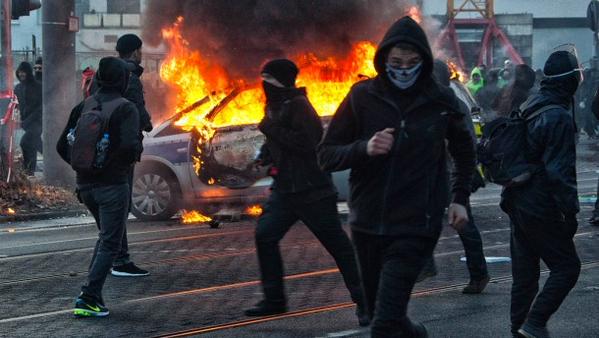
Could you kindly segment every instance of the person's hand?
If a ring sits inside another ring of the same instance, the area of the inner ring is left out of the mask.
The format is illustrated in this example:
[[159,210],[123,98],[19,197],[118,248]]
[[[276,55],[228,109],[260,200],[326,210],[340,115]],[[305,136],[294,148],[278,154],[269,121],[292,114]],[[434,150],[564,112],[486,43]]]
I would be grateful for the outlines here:
[[367,146],[367,154],[372,157],[373,156],[385,155],[389,153],[394,143],[394,139],[393,132],[396,130],[393,128],[387,128],[378,132],[368,141]]
[[462,231],[464,226],[469,222],[468,214],[466,208],[462,205],[455,203],[451,203],[448,210],[448,217],[449,225],[453,227],[457,232]]

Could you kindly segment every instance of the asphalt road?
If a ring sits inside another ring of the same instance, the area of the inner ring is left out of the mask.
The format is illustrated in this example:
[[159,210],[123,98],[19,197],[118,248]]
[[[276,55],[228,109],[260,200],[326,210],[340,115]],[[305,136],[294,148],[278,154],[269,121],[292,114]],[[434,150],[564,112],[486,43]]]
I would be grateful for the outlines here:
[[[132,220],[128,227],[131,254],[134,261],[151,272],[151,276],[139,278],[108,278],[103,296],[112,314],[107,318],[77,319],[72,316],[71,310],[84,278],[98,231],[88,218],[72,218],[61,220],[0,224],[0,337],[152,337],[156,336],[255,337],[366,337],[368,333],[358,328],[349,296],[332,259],[303,224],[295,225],[281,243],[285,264],[290,314],[250,320],[243,315],[243,309],[251,306],[261,298],[258,269],[253,238],[254,220],[232,223],[223,223],[219,229],[212,229],[205,225],[182,225],[177,221],[146,223]],[[453,230],[446,226],[435,252],[440,274],[417,285],[410,307],[410,316],[425,323],[432,337],[509,337],[510,262],[489,263],[492,282],[482,295],[466,296],[459,291],[469,281],[461,243]],[[599,337],[599,229],[584,224],[592,209],[588,195],[594,194],[597,183],[596,167],[593,163],[594,150],[586,145],[579,154],[579,186],[583,210],[579,215],[580,225],[576,239],[583,270],[577,286],[549,324],[555,337]],[[498,207],[499,187],[488,186],[472,198],[474,217],[483,237],[486,257],[509,257],[509,222]]]

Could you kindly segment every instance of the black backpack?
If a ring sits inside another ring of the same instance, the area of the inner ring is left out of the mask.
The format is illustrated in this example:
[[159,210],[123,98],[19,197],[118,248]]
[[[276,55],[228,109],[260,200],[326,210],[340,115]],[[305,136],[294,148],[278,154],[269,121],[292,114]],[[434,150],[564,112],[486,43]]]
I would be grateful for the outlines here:
[[[125,98],[120,97],[113,100],[101,103],[94,96],[90,96],[85,100],[81,115],[78,120],[75,127],[71,132],[74,137],[71,142],[70,157],[70,163],[72,168],[79,173],[92,174],[100,173],[105,166],[109,161],[108,157],[109,149],[105,149],[101,155],[98,150],[99,143],[108,131],[109,122],[112,114],[120,105],[127,102]],[[105,147],[109,148],[109,142]]]
[[510,117],[500,117],[486,124],[483,129],[482,137],[479,143],[477,152],[479,162],[482,166],[484,175],[488,181],[507,187],[511,187],[520,185],[528,181],[540,164],[531,163],[529,159],[527,138],[528,134],[528,122],[534,119],[546,111],[553,109],[562,107],[555,105],[548,105],[537,110],[523,118],[520,111],[513,112]]

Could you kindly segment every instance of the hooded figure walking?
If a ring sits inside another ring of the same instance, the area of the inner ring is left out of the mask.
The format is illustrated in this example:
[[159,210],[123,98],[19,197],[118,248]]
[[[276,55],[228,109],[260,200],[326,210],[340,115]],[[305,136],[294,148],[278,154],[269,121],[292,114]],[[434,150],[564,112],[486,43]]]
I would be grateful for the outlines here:
[[258,221],[255,237],[264,297],[254,308],[246,310],[245,314],[249,316],[261,316],[282,313],[287,311],[283,280],[283,269],[279,243],[291,226],[300,220],[309,228],[333,257],[343,277],[352,299],[357,305],[356,313],[361,326],[369,325],[365,311],[364,298],[354,251],[350,240],[342,228],[337,210],[337,195],[330,174],[323,172],[317,164],[316,147],[322,137],[323,129],[320,119],[307,97],[305,88],[295,88],[295,81],[299,70],[292,61],[285,59],[277,59],[266,63],[261,72],[266,100],[266,114],[258,127],[267,138],[263,152],[268,152],[272,162],[270,173],[274,180],[270,197],[264,207],[264,211]]
[[[580,271],[580,263],[573,239],[578,227],[576,218],[579,208],[576,175],[575,123],[571,113],[573,98],[582,78],[578,61],[575,55],[567,51],[556,51],[550,55],[544,66],[545,78],[538,93],[534,94],[521,106],[523,118],[549,105],[556,106],[546,111],[528,122],[528,157],[530,162],[538,165],[538,169],[525,185],[505,189],[502,195],[501,207],[509,216],[512,224],[511,247],[513,281],[511,295],[511,327],[514,338],[520,334],[526,337],[550,337],[546,325],[551,316],[559,307],[577,281]],[[550,274],[540,293],[538,285],[541,259],[549,267]]]
[[43,145],[41,137],[42,133],[42,84],[35,79],[33,69],[30,63],[26,62],[22,62],[16,70],[16,76],[19,81],[14,90],[18,100],[21,119],[21,126],[25,133],[21,139],[20,144],[23,154],[23,166],[25,171],[28,176],[33,176],[36,169],[37,159],[37,152],[42,153],[42,147]]
[[404,17],[392,25],[379,45],[374,61],[378,76],[354,85],[336,112],[319,149],[319,161],[324,170],[335,171],[350,169],[350,225],[364,284],[369,316],[373,319],[371,327],[372,337],[428,337],[425,327],[410,320],[407,314],[407,307],[413,287],[420,272],[433,252],[441,232],[450,186],[447,168],[447,148],[451,154],[455,168],[451,185],[452,201],[449,207],[449,221],[457,230],[468,222],[467,209],[475,161],[473,140],[455,94],[448,88],[437,83],[433,75],[433,56],[424,31],[413,19]]

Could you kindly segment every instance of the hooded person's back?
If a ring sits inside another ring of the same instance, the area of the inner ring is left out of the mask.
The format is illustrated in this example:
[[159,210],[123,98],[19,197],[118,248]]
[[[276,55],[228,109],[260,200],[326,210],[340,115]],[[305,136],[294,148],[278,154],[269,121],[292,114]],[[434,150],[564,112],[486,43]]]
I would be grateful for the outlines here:
[[27,62],[22,62],[18,67],[15,73],[17,77],[19,72],[24,72],[26,75],[26,79],[15,86],[14,92],[19,102],[19,108],[21,119],[21,127],[25,130],[38,130],[41,134],[42,122],[42,111],[43,107],[42,92],[42,86],[35,78],[31,64]]
[[524,103],[529,96],[535,83],[535,73],[533,69],[523,63],[515,67],[515,71],[514,82],[510,85],[502,90],[499,96],[498,96],[493,104],[494,109],[498,112],[499,115],[507,116],[512,112],[518,110],[521,104]]
[[[108,155],[108,162],[100,174],[93,175],[77,173],[77,184],[101,184],[105,185],[127,183],[131,166],[141,151],[141,142],[137,136],[139,129],[139,116],[136,106],[128,100],[117,107],[111,115],[108,125],[108,131],[110,143]],[[101,59],[95,79],[99,86],[99,91],[76,106],[71,113],[67,124],[58,140],[57,147],[58,153],[66,162],[70,163],[69,146],[67,142],[67,135],[71,129],[75,129],[87,100],[96,100],[99,105],[109,102],[122,97],[128,87],[130,70],[125,62],[117,58],[111,57]]]

